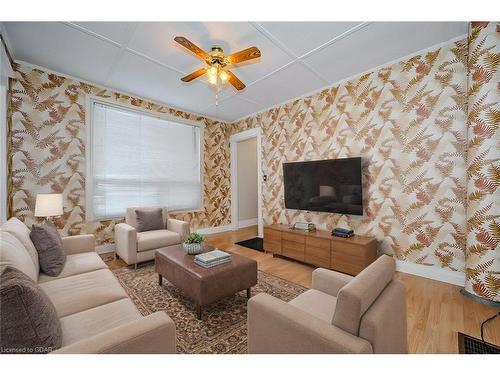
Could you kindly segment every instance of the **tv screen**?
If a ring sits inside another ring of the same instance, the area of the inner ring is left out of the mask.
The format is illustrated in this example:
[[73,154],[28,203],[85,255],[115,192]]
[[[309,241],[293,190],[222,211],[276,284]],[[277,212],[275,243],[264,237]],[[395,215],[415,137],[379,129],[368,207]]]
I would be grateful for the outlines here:
[[355,158],[333,159],[316,161],[296,162],[283,163],[285,205],[286,209],[292,209],[358,215],[363,215],[362,192],[361,158],[356,156]]

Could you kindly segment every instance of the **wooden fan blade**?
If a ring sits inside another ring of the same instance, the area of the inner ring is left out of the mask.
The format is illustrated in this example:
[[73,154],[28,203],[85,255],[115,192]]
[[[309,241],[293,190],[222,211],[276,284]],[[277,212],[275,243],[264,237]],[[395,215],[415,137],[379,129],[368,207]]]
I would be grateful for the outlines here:
[[226,71],[226,72],[229,76],[228,80],[237,90],[241,90],[245,88],[246,87],[245,84],[230,71]]
[[180,79],[184,82],[189,82],[197,78],[206,73],[207,69],[208,68],[202,68],[198,70],[197,70],[186,76]]
[[257,58],[261,56],[261,53],[259,49],[255,47],[251,47],[244,50],[237,52],[234,53],[228,56],[229,61],[233,64],[240,63],[249,60]]
[[174,38],[175,41],[192,52],[197,56],[203,60],[205,60],[209,58],[209,54],[204,51],[193,43],[187,39],[181,36],[178,36]]

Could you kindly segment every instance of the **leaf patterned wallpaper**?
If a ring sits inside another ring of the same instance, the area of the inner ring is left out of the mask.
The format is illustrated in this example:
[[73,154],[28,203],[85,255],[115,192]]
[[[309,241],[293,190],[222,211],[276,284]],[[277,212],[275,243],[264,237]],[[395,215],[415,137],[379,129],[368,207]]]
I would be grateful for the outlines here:
[[[91,94],[177,116],[205,121],[204,210],[175,216],[190,221],[193,228],[220,226],[230,224],[230,196],[229,135],[254,127],[261,127],[263,134],[263,171],[269,178],[263,183],[264,223],[288,223],[298,220],[309,220],[324,228],[347,225],[358,233],[374,236],[380,241],[380,250],[402,260],[467,274],[466,290],[497,302],[500,298],[499,213],[499,97],[500,23],[474,23],[468,40],[462,40],[352,79],[310,96],[281,105],[232,124],[223,123],[174,110],[166,106],[140,100],[98,87],[25,66],[16,66],[18,78],[11,84],[10,166],[9,193],[11,214],[32,223],[36,192],[64,192],[65,214],[57,224],[68,234],[96,233],[99,243],[112,243],[114,222],[85,223],[85,97]],[[344,157],[363,156],[364,217],[330,214],[304,213],[284,209],[282,174],[282,162]]]
[[[233,125],[233,133],[254,127],[261,127],[263,132],[263,173],[268,175],[268,181],[263,184],[264,206],[263,216],[266,223],[289,223],[295,221],[312,220],[317,226],[329,229],[339,226],[352,228],[358,233],[377,237],[382,252],[395,255],[400,260],[463,272],[466,225],[465,213],[466,181],[465,164],[467,131],[466,127],[467,47],[466,39],[361,76],[308,97],[294,101],[247,118]],[[289,161],[363,156],[364,216],[308,213],[285,209],[282,173],[282,162]]]
[[57,219],[57,226],[66,234],[95,233],[99,244],[112,243],[114,239],[114,225],[122,220],[110,220],[98,222],[85,222],[85,178],[86,168],[85,161],[86,131],[85,127],[86,97],[90,95],[174,116],[205,122],[204,157],[204,186],[203,190],[204,210],[173,215],[174,217],[191,222],[193,228],[228,225],[230,221],[230,192],[228,132],[229,128],[227,124],[175,110],[166,106],[134,98],[99,87],[23,65],[15,65],[17,78],[11,82],[10,93],[9,174],[9,211],[11,216],[17,216],[29,225],[36,220],[33,216],[36,193],[58,192],[63,193],[64,203],[64,215]]
[[466,249],[466,281],[465,290],[491,300],[500,301],[500,108],[500,23],[477,22],[472,24],[469,40],[468,122],[467,189],[467,215],[468,227]]
[[[261,127],[263,132],[263,173],[269,176],[263,186],[264,210],[263,215],[266,223],[287,223],[307,220],[328,229],[338,226],[352,227],[357,233],[375,236],[379,241],[381,250],[401,260],[466,273],[466,290],[489,300],[500,301],[500,138],[499,133],[500,111],[499,106],[500,22],[473,23],[469,38],[364,75],[305,98],[293,101],[247,118],[232,125],[233,134],[252,127]],[[364,161],[364,217],[330,214],[314,214],[284,209],[282,163],[286,161],[309,160],[361,156]]]

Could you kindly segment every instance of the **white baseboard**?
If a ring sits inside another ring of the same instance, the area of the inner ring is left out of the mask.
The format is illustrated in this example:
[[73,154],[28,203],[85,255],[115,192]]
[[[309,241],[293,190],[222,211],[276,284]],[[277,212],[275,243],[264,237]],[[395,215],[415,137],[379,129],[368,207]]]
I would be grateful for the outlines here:
[[238,228],[243,228],[257,225],[258,223],[258,218],[254,218],[252,219],[240,220],[238,223]]
[[194,232],[202,234],[211,234],[229,231],[233,230],[231,225],[226,225],[224,226],[212,227],[204,228],[200,228],[195,230],[191,230],[191,232]]
[[115,244],[106,244],[97,246],[96,247],[95,249],[98,254],[101,254],[115,251]]
[[400,260],[396,260],[396,270],[400,272],[411,274],[431,279],[448,283],[460,286],[465,286],[465,274],[461,272],[452,271],[431,266],[422,265]]

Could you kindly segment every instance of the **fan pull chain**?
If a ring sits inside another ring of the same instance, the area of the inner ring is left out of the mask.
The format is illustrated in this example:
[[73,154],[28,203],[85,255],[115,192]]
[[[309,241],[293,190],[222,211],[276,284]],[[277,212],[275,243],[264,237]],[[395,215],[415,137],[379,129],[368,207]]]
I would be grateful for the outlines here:
[[216,90],[215,99],[215,105],[218,106],[218,102],[220,89],[220,84],[219,84],[220,82],[218,77],[217,80]]

